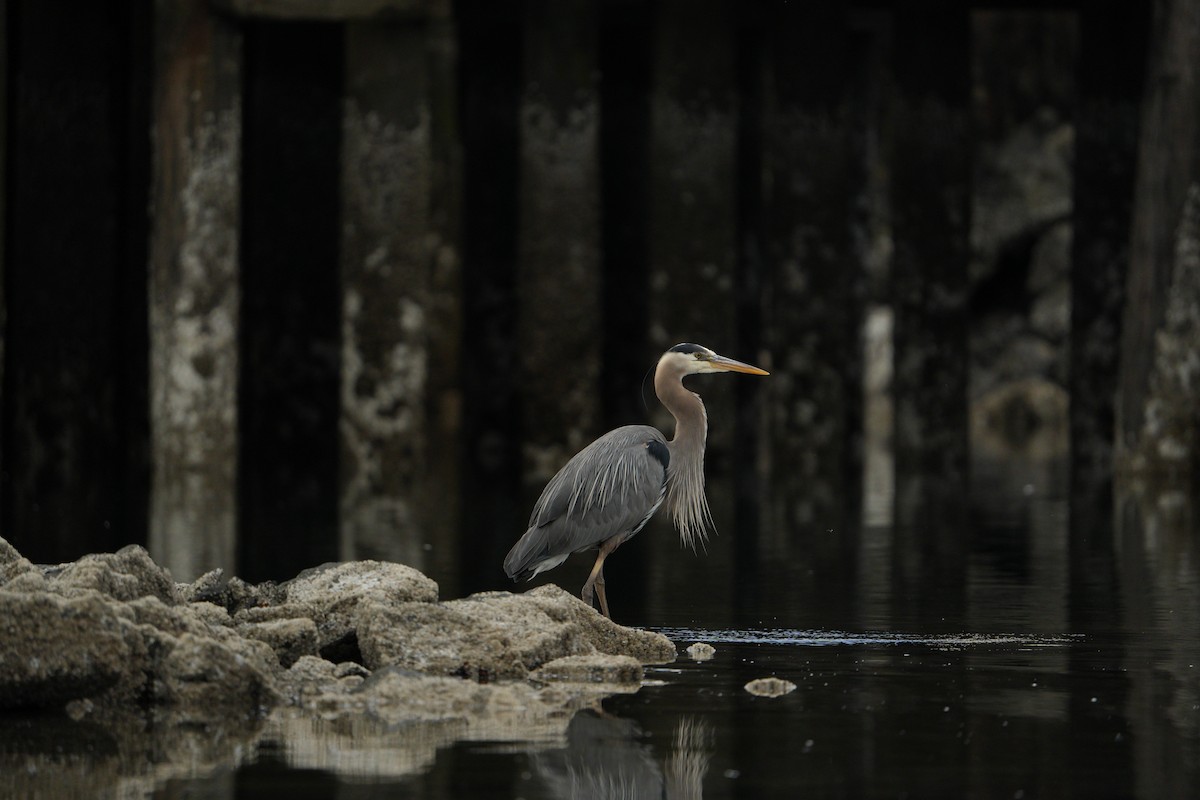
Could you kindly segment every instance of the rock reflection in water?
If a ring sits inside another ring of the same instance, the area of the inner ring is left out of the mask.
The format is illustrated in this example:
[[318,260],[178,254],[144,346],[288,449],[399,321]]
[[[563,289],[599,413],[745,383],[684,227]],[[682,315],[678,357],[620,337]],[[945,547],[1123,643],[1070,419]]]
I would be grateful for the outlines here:
[[418,774],[433,765],[439,749],[460,741],[520,744],[522,748],[556,747],[568,738],[568,725],[575,711],[593,707],[608,694],[637,691],[638,684],[564,684],[539,687],[523,682],[479,684],[455,678],[423,676],[389,668],[378,672],[356,692],[342,697],[331,695],[306,700],[304,710],[282,711],[271,718],[261,746],[278,750],[290,768],[326,770],[351,779],[396,779]]
[[430,721],[393,726],[367,717],[347,717],[331,720],[315,719],[299,715],[290,715],[272,721],[263,745],[278,747],[289,768],[298,769],[313,769],[327,771],[347,778],[392,779],[418,774],[434,764],[438,750],[463,737],[467,727],[465,720]]
[[572,800],[586,800],[617,797],[635,800],[642,798],[665,798],[685,800],[702,797],[702,786],[711,755],[711,733],[707,723],[689,717],[680,719],[677,724],[670,754],[660,763],[656,761],[650,747],[642,742],[643,735],[637,724],[629,720],[584,710],[575,716],[568,727],[566,748],[534,754],[532,761],[537,776],[545,785],[550,796]]
[[88,719],[76,721],[66,716],[31,714],[6,716],[0,730],[0,797],[60,799],[110,797],[148,797],[155,789],[175,780],[204,778],[209,785],[216,785],[222,772],[232,776],[234,769],[245,760],[260,732],[260,726],[254,722],[235,723],[226,728],[197,727],[178,720],[150,718],[132,714],[95,721]]

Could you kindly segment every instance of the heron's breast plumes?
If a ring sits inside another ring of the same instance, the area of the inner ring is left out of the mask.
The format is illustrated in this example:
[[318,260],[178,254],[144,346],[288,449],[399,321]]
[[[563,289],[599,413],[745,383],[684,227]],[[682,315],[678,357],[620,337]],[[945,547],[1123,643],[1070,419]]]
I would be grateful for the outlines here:
[[678,425],[675,439],[670,443],[671,455],[668,473],[667,492],[665,503],[675,526],[679,532],[682,544],[695,551],[698,544],[703,548],[710,531],[715,528],[705,494],[704,457],[707,428],[707,417],[697,396],[698,414],[694,424],[686,426]]
[[698,467],[687,463],[677,466],[672,462],[672,471],[668,481],[666,502],[673,522],[679,532],[682,544],[695,551],[698,544],[703,548],[710,531],[715,528],[704,490],[703,462],[701,457]]

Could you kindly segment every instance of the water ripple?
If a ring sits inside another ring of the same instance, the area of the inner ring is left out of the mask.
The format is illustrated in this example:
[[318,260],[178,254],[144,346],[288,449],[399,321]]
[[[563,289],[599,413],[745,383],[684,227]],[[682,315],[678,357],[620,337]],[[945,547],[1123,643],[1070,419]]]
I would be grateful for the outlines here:
[[994,646],[1059,647],[1082,641],[1084,637],[1080,634],[963,633],[941,634],[914,634],[899,632],[857,632],[775,629],[741,629],[714,630],[664,627],[648,629],[662,634],[675,641],[735,644],[763,644],[814,647],[840,646],[920,645],[938,648],[961,648]]

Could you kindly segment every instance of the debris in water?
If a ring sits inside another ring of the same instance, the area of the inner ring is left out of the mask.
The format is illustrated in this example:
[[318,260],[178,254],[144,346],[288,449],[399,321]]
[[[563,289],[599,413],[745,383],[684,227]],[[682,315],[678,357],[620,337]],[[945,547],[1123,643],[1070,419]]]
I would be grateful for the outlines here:
[[711,659],[715,653],[715,648],[706,643],[700,642],[696,642],[686,648],[686,651],[693,660],[700,661],[706,661]]
[[765,697],[777,697],[788,694],[796,689],[796,685],[789,681],[773,677],[752,680],[745,685],[744,689],[753,695]]

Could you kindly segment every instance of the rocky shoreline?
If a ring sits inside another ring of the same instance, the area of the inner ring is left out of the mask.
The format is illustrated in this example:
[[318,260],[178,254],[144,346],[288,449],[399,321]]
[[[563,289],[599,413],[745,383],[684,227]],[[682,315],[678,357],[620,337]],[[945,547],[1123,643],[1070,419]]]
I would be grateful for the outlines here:
[[459,739],[532,740],[561,738],[572,715],[606,695],[640,688],[643,664],[674,661],[677,649],[664,635],[618,626],[555,585],[520,593],[492,592],[441,602],[435,581],[400,564],[366,561],[322,565],[283,583],[250,584],[215,571],[182,585],[137,545],[53,567],[32,564],[0,538],[0,713],[6,720],[0,746],[0,795],[36,796],[70,788],[72,751],[111,754],[78,773],[79,786],[96,789],[97,775],[122,793],[143,783],[156,784],[178,764],[185,773],[225,763],[263,735],[279,738],[328,734],[328,726],[361,732],[357,736],[336,735],[346,753],[372,746],[369,732],[416,728],[425,753],[413,763],[428,762],[437,747]]

